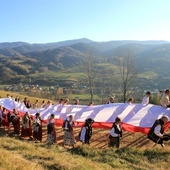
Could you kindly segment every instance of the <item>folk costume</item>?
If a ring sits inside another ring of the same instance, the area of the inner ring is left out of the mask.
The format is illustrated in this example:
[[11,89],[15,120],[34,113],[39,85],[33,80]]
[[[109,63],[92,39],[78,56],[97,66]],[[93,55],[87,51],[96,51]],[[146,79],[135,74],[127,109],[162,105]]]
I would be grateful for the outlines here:
[[0,110],[0,126],[2,126],[3,119],[4,119],[2,115],[3,110],[1,108]]
[[64,138],[63,142],[64,146],[67,145],[73,146],[74,148],[75,139],[73,131],[74,123],[74,121],[71,121],[71,123],[68,119],[68,118],[63,122],[63,126],[62,126],[64,133]]
[[16,111],[14,112],[10,115],[10,122],[12,122],[14,130],[14,134],[20,134],[20,116]]
[[90,140],[92,135],[92,125],[94,122],[94,120],[90,118],[88,118],[85,122],[85,123],[82,128],[79,134],[79,138],[82,143],[85,144],[90,144]]
[[47,143],[52,144],[56,143],[57,139],[56,140],[56,135],[55,122],[54,118],[50,118],[48,121],[47,126]]
[[120,125],[115,122],[114,124],[113,122],[113,125],[110,131],[109,140],[109,147],[113,147],[116,146],[116,148],[119,148],[120,144],[120,137],[122,137],[122,130],[121,125]]
[[22,124],[21,137],[30,137],[31,139],[32,134],[31,119],[30,115],[26,112],[24,116],[22,118]]
[[26,104],[26,106],[29,110],[32,106],[30,102],[29,100]]
[[[164,123],[162,119],[163,118],[156,120],[151,128],[148,133],[148,139],[149,139],[154,142],[158,144],[161,144],[162,147],[164,147],[164,143],[162,142],[170,140],[170,135],[166,134],[164,134]],[[164,115],[163,117],[165,117]]]
[[148,105],[149,103],[149,97],[145,96],[144,98],[143,96],[142,103],[144,105]]
[[170,102],[169,95],[165,93],[164,93],[162,97],[161,96],[160,105],[164,107],[166,107],[164,108],[170,107]]
[[2,112],[2,124],[4,127],[8,127],[9,129],[9,124],[10,112],[6,111],[5,107]]
[[38,116],[39,117],[36,116],[33,121],[33,138],[37,141],[38,139],[41,143],[42,139],[42,121],[40,117]]

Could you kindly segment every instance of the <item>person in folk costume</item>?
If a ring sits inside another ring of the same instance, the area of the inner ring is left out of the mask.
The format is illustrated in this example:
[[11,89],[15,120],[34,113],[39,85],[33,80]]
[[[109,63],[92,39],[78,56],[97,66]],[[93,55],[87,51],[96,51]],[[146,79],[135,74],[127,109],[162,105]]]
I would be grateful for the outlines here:
[[18,96],[16,96],[15,100],[16,102],[20,102],[20,100]]
[[58,104],[63,105],[64,104],[64,100],[62,99],[61,98],[58,102]]
[[114,97],[110,97],[110,100],[106,103],[109,104],[113,104],[114,102]]
[[75,141],[75,139],[73,130],[74,124],[73,117],[71,114],[68,118],[67,117],[63,123],[63,126],[62,126],[64,133],[63,145],[66,146],[64,145],[69,145],[74,147]]
[[30,112],[26,112],[22,118],[22,126],[21,133],[21,137],[30,137],[28,138],[32,139],[32,128],[31,121],[32,123],[31,117],[29,113]]
[[164,115],[160,118],[161,119],[156,120],[151,128],[148,133],[148,137],[147,135],[148,139],[149,139],[154,142],[161,145],[163,148],[164,146],[164,141],[166,141],[170,140],[170,134],[165,134],[164,131],[164,125],[168,122],[169,118],[168,116]]
[[149,91],[147,92],[146,93],[144,98],[143,96],[142,103],[144,105],[148,105],[149,103],[150,98],[151,94]]
[[26,107],[27,103],[27,98],[25,97],[23,101],[23,102],[25,105]]
[[94,122],[94,120],[90,118],[89,118],[87,119],[86,119],[85,123],[82,128],[79,134],[79,138],[83,145],[84,144],[90,144],[90,140],[92,135],[92,125]]
[[32,107],[31,102],[29,99],[27,103],[26,102],[26,107],[29,109]]
[[38,141],[38,139],[41,143],[42,139],[42,121],[40,115],[40,113],[36,113],[35,117],[33,121],[33,139],[34,137],[35,141]]
[[127,102],[129,104],[133,104],[134,100],[133,98],[129,98]]
[[0,106],[0,126],[2,126],[2,122],[4,118],[3,119],[2,113],[3,115],[3,108],[1,104]]
[[68,105],[69,103],[69,99],[67,99],[64,101],[64,105]]
[[45,105],[45,100],[43,100],[41,104],[41,108],[45,108],[46,104]]
[[94,102],[92,101],[91,100],[88,106],[94,106]]
[[47,143],[52,144],[56,143],[57,139],[56,138],[56,134],[55,123],[54,114],[51,114],[51,115],[48,121],[47,126]]
[[164,92],[163,96],[161,97],[160,104],[162,107],[166,108],[170,107],[170,102],[169,95],[170,97],[170,92],[167,88]]
[[74,105],[79,105],[79,100],[77,99],[75,99],[75,101]]
[[46,109],[50,107],[52,104],[50,100],[48,101],[47,102],[47,103],[44,108]]
[[114,122],[110,131],[109,140],[109,147],[115,147],[115,145],[117,149],[118,148],[120,147],[120,137],[122,137],[122,131],[121,124],[121,120],[118,116],[115,120],[115,122]]
[[8,134],[10,130],[9,122],[10,114],[9,110],[8,112],[5,108],[3,108],[2,115],[2,124],[6,130],[6,126],[8,130]]
[[33,105],[33,109],[37,109],[38,107],[38,100],[36,100],[36,101]]
[[20,116],[18,112],[17,113],[17,108],[16,110],[14,107],[13,112],[10,116],[9,120],[11,121],[9,122],[12,122],[14,129],[14,134],[20,134]]

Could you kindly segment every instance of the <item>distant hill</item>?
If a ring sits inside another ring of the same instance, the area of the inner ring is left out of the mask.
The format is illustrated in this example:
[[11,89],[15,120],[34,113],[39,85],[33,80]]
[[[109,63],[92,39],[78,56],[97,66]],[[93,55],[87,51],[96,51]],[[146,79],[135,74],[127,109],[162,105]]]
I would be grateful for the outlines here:
[[[56,84],[58,80],[54,81],[59,73],[64,77],[63,83],[68,83],[68,80],[77,81],[77,82],[86,78],[78,75],[77,73],[84,73],[85,69],[85,65],[88,57],[93,58],[93,69],[97,76],[100,77],[104,76],[104,74],[111,75],[112,73],[116,73],[116,67],[114,60],[116,56],[118,51],[125,50],[127,49],[132,51],[135,57],[136,61],[136,66],[139,70],[141,80],[145,85],[149,84],[153,85],[158,83],[159,84],[158,88],[162,88],[166,86],[170,86],[169,81],[170,50],[170,42],[164,41],[119,41],[97,42],[84,38],[82,39],[72,40],[53,43],[39,44],[31,44],[23,42],[4,43],[0,43],[0,66],[1,83],[16,83],[22,81],[29,82],[30,78],[32,82],[37,82],[37,80],[44,79],[46,85],[53,83]],[[69,73],[75,76],[67,76],[63,76]],[[97,78],[99,82],[102,81],[101,78]],[[119,79],[115,77],[115,82]],[[107,67],[105,66],[107,61]]]
[[30,43],[20,42],[3,42],[5,43],[0,43],[0,49],[9,48],[13,48],[21,46],[27,45]]

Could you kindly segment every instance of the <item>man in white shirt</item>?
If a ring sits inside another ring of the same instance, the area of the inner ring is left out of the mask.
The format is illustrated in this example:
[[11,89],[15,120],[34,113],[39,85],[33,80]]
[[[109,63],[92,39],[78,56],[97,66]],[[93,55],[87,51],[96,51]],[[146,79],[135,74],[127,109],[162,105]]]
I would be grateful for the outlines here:
[[156,143],[161,144],[162,147],[164,147],[164,143],[162,142],[169,140],[170,140],[170,135],[166,134],[164,134],[164,124],[166,124],[167,123],[169,119],[168,116],[164,115],[161,118],[161,119],[156,120],[151,128],[148,133],[148,138],[151,140]]
[[145,96],[142,100],[142,104],[145,105],[149,104],[150,95],[151,95],[149,91],[147,92],[146,92]]
[[170,91],[168,89],[166,90],[165,90],[163,95],[160,101],[161,106],[166,107],[164,108],[170,107],[170,103],[169,98]]

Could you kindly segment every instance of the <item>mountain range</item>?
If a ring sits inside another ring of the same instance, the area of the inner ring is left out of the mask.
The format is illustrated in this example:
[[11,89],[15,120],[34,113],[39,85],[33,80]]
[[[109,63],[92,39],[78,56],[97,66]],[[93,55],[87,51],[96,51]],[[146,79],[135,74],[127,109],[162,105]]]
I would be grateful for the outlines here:
[[[29,83],[31,80],[31,83],[41,83],[44,85],[51,85],[60,84],[64,85],[82,81],[84,76],[82,76],[85,71],[85,67],[86,61],[88,57],[93,58],[93,65],[94,71],[103,75],[103,71],[109,75],[116,72],[116,66],[114,59],[116,56],[116,51],[124,50],[128,50],[132,51],[135,58],[135,64],[139,71],[139,80],[143,86],[151,86],[155,88],[165,88],[169,87],[170,83],[169,73],[170,57],[170,42],[166,41],[133,41],[129,40],[101,42],[97,42],[84,38],[83,39],[71,40],[53,43],[39,44],[32,44],[24,42],[8,42],[0,43],[0,69],[1,83],[4,84],[18,83],[20,82]],[[115,75],[115,80],[118,81],[117,77]]]

